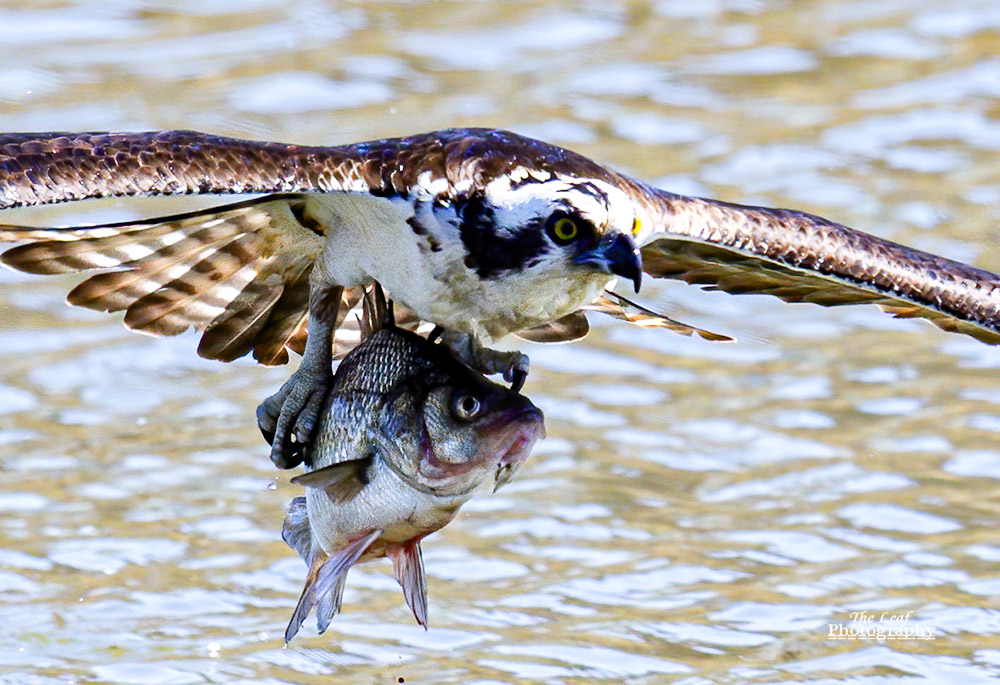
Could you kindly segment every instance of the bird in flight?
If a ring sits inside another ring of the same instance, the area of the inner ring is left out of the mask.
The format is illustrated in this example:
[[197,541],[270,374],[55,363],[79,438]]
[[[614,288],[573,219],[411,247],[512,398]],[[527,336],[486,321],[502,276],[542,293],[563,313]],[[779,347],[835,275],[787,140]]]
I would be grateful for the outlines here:
[[685,333],[712,334],[657,316],[603,291],[616,276],[629,280],[638,292],[643,273],[733,293],[768,293],[788,301],[835,305],[872,302],[901,317],[917,316],[991,344],[1000,343],[1000,278],[989,272],[891,242],[800,211],[747,206],[668,193],[573,152],[501,129],[452,129],[326,148],[241,140],[188,131],[137,133],[0,133],[0,209],[112,196],[255,194],[253,199],[194,212],[125,223],[59,228],[0,225],[0,240],[26,243],[7,250],[0,259],[13,269],[44,274],[97,270],[68,294],[69,303],[103,311],[125,311],[125,325],[155,335],[174,335],[192,327],[204,331],[197,351],[204,357],[228,361],[250,353],[262,364],[287,363],[290,349],[304,355],[298,371],[258,409],[258,424],[271,442],[273,462],[284,469],[299,464],[330,385],[336,333],[371,282],[379,282],[413,319],[439,325],[445,344],[470,366],[486,373],[501,373],[519,389],[529,366],[523,353],[494,351],[487,345],[509,333],[540,342],[573,339],[587,333],[586,309],[599,309],[632,321],[652,320]]

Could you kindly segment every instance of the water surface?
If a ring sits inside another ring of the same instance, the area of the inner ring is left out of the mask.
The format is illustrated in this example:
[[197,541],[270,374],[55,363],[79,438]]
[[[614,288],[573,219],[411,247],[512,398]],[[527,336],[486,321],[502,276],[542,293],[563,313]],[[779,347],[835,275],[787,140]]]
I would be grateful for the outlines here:
[[[534,369],[526,390],[548,415],[548,436],[515,484],[468,504],[454,524],[425,542],[431,631],[414,626],[386,562],[352,570],[342,614],[321,637],[307,626],[286,650],[281,637],[306,569],[278,537],[285,502],[299,491],[271,467],[252,411],[291,371],[198,360],[192,335],[160,341],[132,334],[108,317],[63,306],[72,278],[43,279],[0,271],[0,682],[329,682],[332,676],[364,682],[727,682],[983,682],[1000,676],[1000,550],[997,485],[1000,474],[1000,352],[918,322],[892,320],[870,307],[834,311],[665,283],[644,288],[643,297],[686,321],[740,338],[726,346],[614,325],[599,325],[583,345],[528,348]],[[804,209],[891,238],[999,271],[1000,13],[992,1],[827,0],[789,3],[659,1],[654,3],[158,1],[15,2],[0,8],[0,130],[200,129],[228,135],[329,144],[452,126],[502,126],[568,146],[677,192]],[[4,213],[3,220],[43,224],[122,219],[193,207],[190,201],[99,202]],[[830,624],[850,626],[857,614],[899,616],[935,631],[934,640],[830,640]]]

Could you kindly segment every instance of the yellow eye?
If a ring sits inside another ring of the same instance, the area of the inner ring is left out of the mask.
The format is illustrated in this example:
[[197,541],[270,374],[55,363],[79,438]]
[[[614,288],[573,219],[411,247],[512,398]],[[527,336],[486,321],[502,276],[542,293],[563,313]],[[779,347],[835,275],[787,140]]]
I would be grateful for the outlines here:
[[561,217],[553,223],[551,231],[553,237],[557,242],[566,243],[573,241],[577,236],[579,232],[577,224],[571,219],[567,217]]

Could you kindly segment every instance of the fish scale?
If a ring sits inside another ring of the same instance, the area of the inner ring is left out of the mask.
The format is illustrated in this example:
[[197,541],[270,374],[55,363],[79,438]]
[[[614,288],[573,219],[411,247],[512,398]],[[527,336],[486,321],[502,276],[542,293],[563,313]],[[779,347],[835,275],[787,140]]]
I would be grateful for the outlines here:
[[371,331],[339,365],[317,429],[317,438],[306,454],[307,472],[291,480],[306,487],[306,494],[291,501],[283,528],[283,539],[305,560],[309,570],[302,595],[286,631],[286,641],[292,639],[309,613],[316,608],[318,631],[323,632],[340,607],[347,572],[354,564],[388,556],[406,601],[419,625],[427,627],[427,599],[420,540],[449,523],[478,488],[492,479],[497,487],[509,481],[527,458],[535,441],[544,433],[542,414],[527,398],[466,368],[442,346],[395,326],[378,291],[367,295],[364,327]]

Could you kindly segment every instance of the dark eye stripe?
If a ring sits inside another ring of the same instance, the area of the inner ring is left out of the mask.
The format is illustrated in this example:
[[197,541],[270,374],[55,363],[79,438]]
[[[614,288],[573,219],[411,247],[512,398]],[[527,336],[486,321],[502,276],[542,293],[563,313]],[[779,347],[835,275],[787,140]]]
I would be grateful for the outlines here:
[[610,207],[611,202],[608,194],[592,181],[581,181],[570,184],[570,187],[577,191],[591,195],[602,202],[605,207]]

